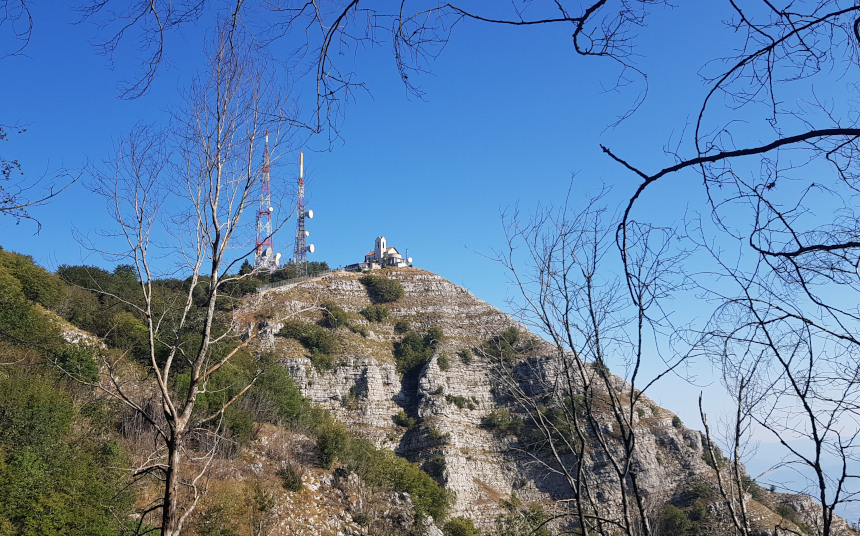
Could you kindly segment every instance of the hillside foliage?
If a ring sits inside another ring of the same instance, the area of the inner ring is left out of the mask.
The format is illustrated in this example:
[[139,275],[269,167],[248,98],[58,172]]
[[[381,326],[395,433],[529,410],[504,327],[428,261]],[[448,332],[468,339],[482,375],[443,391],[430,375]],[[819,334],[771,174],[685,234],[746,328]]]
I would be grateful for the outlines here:
[[[0,249],[0,497],[0,532],[3,536],[48,534],[110,536],[149,530],[148,520],[134,518],[140,502],[149,493],[146,481],[133,478],[134,460],[146,455],[151,429],[97,387],[106,363],[125,363],[128,371],[141,367],[149,336],[137,299],[137,275],[131,267],[122,265],[110,270],[89,266],[61,265],[55,274],[36,265],[30,257]],[[193,417],[201,421],[198,430],[187,442],[188,448],[203,451],[215,448],[218,460],[236,459],[265,423],[285,427],[315,438],[322,466],[343,465],[374,489],[410,493],[416,513],[443,519],[452,497],[416,465],[358,438],[326,411],[307,401],[276,357],[241,348],[211,376],[194,409]],[[213,494],[195,519],[221,534],[235,534],[248,514],[260,521],[272,507],[270,490],[249,488],[234,510]],[[338,346],[332,330],[348,324],[348,316],[337,303],[324,303],[322,326],[293,320],[280,331],[282,336],[295,338],[319,359],[330,358]],[[155,280],[157,315],[179,315],[182,293],[188,290],[190,281],[178,279]],[[213,329],[219,337],[212,351],[216,360],[236,348],[237,338],[228,332],[231,301],[223,301]],[[170,386],[179,398],[188,391],[189,376],[180,362]],[[106,344],[89,338],[74,344],[65,341],[62,333],[71,329],[89,332]],[[200,342],[192,330],[173,334],[190,353]],[[234,397],[219,420],[204,419]],[[204,526],[190,527],[193,533],[208,534]],[[291,465],[296,475],[303,473],[301,466]],[[196,316],[203,299],[189,313]],[[207,281],[200,281],[202,299]],[[239,518],[224,517],[232,510]],[[212,431],[221,439],[212,443]]]

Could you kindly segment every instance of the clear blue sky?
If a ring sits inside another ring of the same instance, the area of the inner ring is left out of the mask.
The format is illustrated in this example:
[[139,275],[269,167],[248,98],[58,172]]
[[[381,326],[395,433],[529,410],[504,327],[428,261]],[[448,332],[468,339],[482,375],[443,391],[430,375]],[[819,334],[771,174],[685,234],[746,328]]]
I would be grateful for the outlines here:
[[[499,213],[517,206],[526,214],[540,203],[560,205],[575,173],[574,201],[609,184],[616,199],[622,199],[639,181],[600,152],[602,143],[649,172],[674,163],[662,148],[680,137],[706,90],[698,73],[706,61],[723,53],[735,37],[723,28],[711,2],[681,2],[679,7],[655,13],[637,44],[635,61],[648,73],[649,96],[635,115],[615,129],[605,128],[635,101],[643,86],[638,82],[620,92],[608,91],[619,71],[610,61],[574,56],[567,27],[517,29],[463,22],[428,74],[419,78],[424,101],[409,95],[400,82],[388,44],[358,53],[355,68],[370,89],[348,105],[339,140],[329,151],[325,138],[304,139],[307,203],[316,215],[307,225],[317,252],[308,258],[339,266],[362,260],[378,234],[414,259],[415,265],[441,275],[505,311],[514,292],[502,267],[487,258],[506,245]],[[63,168],[84,173],[84,179],[47,205],[31,211],[43,226],[38,236],[32,223],[0,220],[0,246],[31,255],[46,268],[81,263],[112,267],[111,263],[79,246],[74,231],[96,238],[96,231],[110,226],[103,200],[85,189],[86,176],[111,157],[113,145],[138,121],[164,123],[170,109],[178,104],[178,93],[202,65],[204,30],[192,27],[170,38],[167,64],[146,96],[132,101],[118,99],[118,85],[138,67],[132,51],[124,49],[111,61],[90,47],[97,30],[72,10],[47,1],[30,3],[35,23],[31,42],[22,55],[0,60],[4,82],[0,84],[1,122],[27,125],[28,131],[1,144],[2,155],[19,159],[29,179],[44,176],[47,183]],[[689,207],[702,208],[704,197],[695,175],[679,174],[655,185],[642,200],[636,215],[663,224],[675,224]],[[694,428],[701,426],[693,403],[700,389],[674,380],[650,393],[657,401],[676,412]],[[283,154],[272,170],[273,190],[291,188],[297,173],[298,153]],[[289,222],[285,233],[275,237],[275,249],[290,257],[294,223]],[[304,100],[313,92],[312,80],[299,80],[293,91]],[[697,371],[706,385],[711,370]]]
[[[370,89],[349,104],[338,141],[329,151],[326,138],[306,139],[307,205],[316,212],[308,227],[317,252],[309,257],[336,267],[361,260],[379,234],[414,259],[415,265],[439,274],[505,311],[514,292],[502,267],[487,258],[506,246],[500,214],[517,206],[526,214],[540,203],[561,205],[574,173],[574,202],[607,184],[621,200],[639,180],[601,153],[601,142],[648,171],[671,164],[662,147],[685,128],[705,90],[697,71],[729,37],[708,7],[688,5],[656,13],[639,42],[634,60],[648,73],[649,96],[637,113],[614,130],[605,128],[636,101],[643,86],[640,81],[621,91],[609,91],[618,75],[618,66],[602,59],[577,57],[571,50],[569,30],[564,26],[518,29],[466,22],[460,24],[446,49],[419,80],[424,100],[408,95],[398,76],[389,45],[357,53],[355,69]],[[111,227],[103,199],[86,190],[87,177],[112,156],[113,146],[138,122],[165,123],[169,111],[179,104],[179,93],[202,66],[205,30],[193,26],[170,38],[166,65],[145,97],[131,101],[118,99],[118,86],[133,74],[139,65],[128,45],[112,60],[94,52],[97,29],[70,9],[60,9],[51,1],[30,4],[35,23],[31,42],[22,55],[1,60],[5,81],[0,87],[4,123],[26,124],[28,131],[2,144],[3,155],[18,157],[28,177],[45,176],[48,183],[61,169],[82,170],[84,179],[48,205],[31,211],[43,226],[38,236],[32,223],[0,220],[0,246],[30,254],[45,267],[81,263],[112,267],[112,263],[80,246],[75,238],[76,231],[98,241],[98,231]],[[661,223],[675,223],[688,204],[700,206],[704,196],[688,176],[678,175],[654,186],[642,201],[639,215]],[[669,393],[652,395],[692,424],[699,420],[694,409],[684,403],[697,395],[699,388],[680,389],[675,384]],[[298,154],[283,154],[272,170],[273,190],[294,187]],[[275,241],[275,249],[291,256],[293,222]],[[293,89],[302,99],[313,93],[312,80],[300,80]]]
[[[359,261],[379,234],[414,258],[416,265],[441,274],[501,308],[506,298],[504,273],[484,257],[505,245],[499,213],[517,204],[524,212],[564,196],[573,173],[578,174],[576,193],[597,189],[604,182],[623,194],[637,179],[601,154],[599,144],[603,142],[649,169],[665,166],[662,149],[670,135],[682,128],[703,87],[695,73],[709,50],[690,50],[691,59],[664,51],[678,36],[661,40],[663,18],[655,17],[637,54],[649,74],[650,96],[638,114],[616,130],[604,131],[607,124],[634,102],[641,85],[620,93],[606,92],[601,87],[611,86],[618,71],[610,62],[576,57],[569,48],[569,33],[564,27],[517,30],[463,22],[429,74],[420,78],[424,101],[408,95],[398,77],[389,46],[383,46],[358,54],[356,70],[368,84],[369,94],[360,94],[349,106],[338,140],[329,152],[325,138],[306,140],[307,201],[317,216],[308,226],[318,251],[312,257],[335,266]],[[32,3],[35,25],[31,42],[22,56],[3,59],[4,84],[0,85],[4,122],[26,125],[29,130],[2,145],[3,154],[19,158],[28,177],[53,176],[62,168],[94,170],[111,157],[113,145],[137,122],[163,122],[202,61],[202,33],[189,30],[171,39],[166,66],[147,95],[134,101],[119,100],[117,86],[139,66],[129,49],[111,59],[93,53],[96,29],[70,9],[59,9],[52,3]],[[48,268],[64,263],[105,263],[76,245],[71,228],[86,233],[109,225],[102,201],[79,183],[51,204],[31,212],[43,225],[37,236],[31,223],[0,222],[2,246],[28,252]],[[272,172],[274,190],[283,182],[294,183],[298,154],[283,154]],[[289,256],[293,228],[275,239],[277,249]],[[701,28],[690,24],[685,41],[701,43]],[[294,89],[306,97],[313,90],[308,79]],[[687,203],[686,194],[670,189],[680,202]],[[669,12],[670,17],[694,16],[698,13]]]

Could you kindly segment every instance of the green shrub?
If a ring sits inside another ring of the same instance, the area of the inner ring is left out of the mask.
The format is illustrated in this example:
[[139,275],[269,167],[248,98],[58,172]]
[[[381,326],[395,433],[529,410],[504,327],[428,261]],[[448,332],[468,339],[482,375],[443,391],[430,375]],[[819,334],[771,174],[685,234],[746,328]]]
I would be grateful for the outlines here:
[[525,424],[522,420],[514,418],[507,409],[498,409],[493,411],[482,419],[482,426],[492,431],[504,434],[519,435],[522,431]]
[[687,517],[694,523],[698,524],[706,520],[708,516],[708,513],[706,505],[704,501],[700,499],[695,501],[687,513]]
[[53,371],[27,367],[27,370],[5,368],[0,377],[0,495],[0,530],[5,534],[59,534],[73,536],[120,534],[125,527],[117,519],[127,519],[134,507],[134,494],[126,487],[128,474],[120,467],[128,467],[131,462],[114,439],[93,433],[78,413],[72,397],[56,379]]
[[443,536],[480,536],[480,532],[474,525],[471,519],[456,517],[449,520],[442,528]]
[[473,360],[473,356],[472,352],[468,347],[459,351],[458,354],[463,364],[467,365],[471,364]]
[[62,346],[52,354],[53,359],[55,364],[62,370],[70,375],[74,378],[86,382],[96,382],[99,377],[99,369],[94,357],[97,351],[94,347],[83,345],[76,345],[68,344]]
[[406,333],[406,332],[410,331],[411,327],[408,321],[401,320],[394,323],[394,332],[400,334]]
[[496,536],[520,536],[524,535],[535,536],[552,536],[545,524],[548,518],[541,504],[532,503],[524,507],[516,495],[512,493],[510,501],[502,501],[501,504],[508,510],[509,514],[499,516],[496,521]]
[[405,292],[402,286],[398,281],[379,276],[369,274],[361,277],[359,280],[365,287],[372,303],[377,304],[394,302],[404,296]]
[[443,519],[452,501],[452,495],[438,484],[415,464],[399,457],[389,450],[379,449],[366,440],[352,438],[345,449],[341,452],[339,458],[347,470],[355,471],[369,486],[409,493],[418,517],[429,515],[438,521]]
[[337,338],[332,332],[320,326],[300,321],[288,321],[278,333],[279,336],[296,339],[310,352],[311,362],[318,371],[326,371],[334,368],[335,362],[332,355],[335,351],[337,346]]
[[332,370],[336,367],[336,362],[334,356],[314,350],[313,350],[309,357],[312,365],[318,372],[323,373]]
[[110,331],[108,335],[108,341],[114,347],[130,353],[135,358],[141,361],[149,362],[149,331],[146,325],[138,318],[130,312],[122,311],[113,316],[110,323]]
[[684,511],[675,506],[670,504],[662,506],[660,524],[664,534],[678,535],[682,535],[688,530],[692,528],[693,524]]
[[428,439],[437,443],[447,443],[451,436],[447,433],[442,433],[439,429],[432,425],[428,427],[427,434]]
[[441,371],[445,371],[449,370],[450,366],[450,360],[447,355],[444,353],[437,358],[437,365]]
[[359,405],[358,394],[355,384],[349,388],[348,394],[341,399],[341,405],[345,408],[352,410],[358,409]]
[[434,327],[429,330],[423,337],[417,333],[413,331],[408,332],[401,341],[394,343],[394,355],[397,366],[397,371],[404,375],[414,374],[431,359],[436,345],[444,336],[441,329]]
[[687,491],[684,495],[687,501],[693,501],[699,499],[707,499],[713,497],[713,489],[707,484],[703,482],[699,482]]
[[386,319],[389,316],[390,312],[388,308],[382,305],[372,305],[362,309],[359,313],[369,322],[379,323]]
[[[728,461],[723,456],[717,447],[713,447],[714,452],[714,456],[712,456],[710,451],[706,445],[703,451],[702,457],[706,464],[710,467],[714,469],[718,467],[721,468],[727,465]],[[716,457],[716,460],[713,458]]]
[[438,481],[439,480],[443,479],[447,464],[445,457],[440,454],[433,454],[424,464],[424,471],[429,475]]
[[344,327],[348,325],[348,314],[339,305],[331,301],[326,301],[322,303],[323,313],[323,317],[319,324],[330,329],[335,329],[339,327]]
[[65,295],[65,283],[56,275],[48,272],[43,268],[35,264],[32,257],[6,251],[0,249],[0,266],[17,280],[24,295],[29,300],[49,308],[58,307]]
[[357,334],[361,335],[363,338],[367,338],[369,334],[369,332],[365,326],[349,326],[350,331]]
[[352,439],[347,429],[342,423],[335,421],[331,421],[320,428],[317,432],[317,440],[316,444],[321,458],[321,465],[327,469],[330,469],[335,461],[341,460],[344,453],[349,446],[350,439]]
[[610,371],[607,365],[602,361],[598,361],[592,364],[593,368],[602,379],[607,380],[610,378]]
[[303,398],[300,390],[287,370],[268,356],[261,356],[257,362],[262,373],[245,396],[243,402],[256,409],[255,419],[261,422],[270,422],[275,424],[298,423],[311,411],[310,403]]
[[474,400],[458,395],[446,395],[445,398],[447,402],[455,405],[459,409],[467,408],[471,410],[477,409]]
[[741,477],[743,489],[750,494],[752,498],[758,501],[762,501],[764,498],[764,491],[759,485],[756,481],[745,475]]
[[516,354],[515,345],[519,342],[521,334],[516,327],[511,327],[484,343],[481,347],[482,352],[487,355],[511,364]]
[[283,488],[292,492],[298,492],[302,490],[303,486],[302,478],[304,471],[301,465],[291,462],[285,462],[281,464],[276,473],[281,479]]
[[394,423],[399,426],[409,429],[411,429],[416,426],[417,422],[415,418],[409,416],[404,410],[400,410],[393,418]]
[[30,345],[42,348],[54,346],[60,341],[59,330],[47,315],[33,304],[24,294],[21,283],[9,270],[0,265],[0,337],[19,345]]
[[672,423],[673,427],[678,428],[682,428],[683,424],[679,416],[675,415],[672,419]]

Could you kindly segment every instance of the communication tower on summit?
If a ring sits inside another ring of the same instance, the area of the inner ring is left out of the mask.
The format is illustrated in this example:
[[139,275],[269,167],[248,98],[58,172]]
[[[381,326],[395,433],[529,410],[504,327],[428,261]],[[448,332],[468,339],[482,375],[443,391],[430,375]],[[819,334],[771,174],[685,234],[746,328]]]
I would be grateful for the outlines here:
[[297,220],[297,225],[294,258],[293,260],[296,266],[297,275],[301,276],[307,274],[307,253],[313,253],[315,249],[314,244],[306,244],[306,238],[310,235],[305,226],[305,219],[313,219],[313,210],[306,210],[305,205],[304,194],[305,190],[303,176],[303,153],[300,153],[300,170],[298,180],[298,189],[296,210]]
[[270,163],[270,156],[268,144],[268,129],[266,129],[264,159],[261,176],[261,188],[260,201],[256,221],[256,246],[254,260],[254,265],[256,269],[272,271],[279,265],[281,254],[273,254],[272,219],[273,208],[271,202]]

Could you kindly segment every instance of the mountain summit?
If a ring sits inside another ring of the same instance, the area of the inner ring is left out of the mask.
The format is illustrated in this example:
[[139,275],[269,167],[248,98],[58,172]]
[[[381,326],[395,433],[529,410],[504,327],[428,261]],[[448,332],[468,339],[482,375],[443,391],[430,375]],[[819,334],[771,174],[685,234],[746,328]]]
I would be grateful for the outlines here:
[[[470,520],[489,533],[516,528],[540,534],[592,524],[603,529],[635,510],[643,511],[657,534],[726,534],[734,532],[731,516],[747,518],[749,534],[774,534],[785,529],[814,534],[817,508],[809,497],[764,490],[744,473],[730,474],[725,458],[703,433],[684,427],[679,418],[595,363],[580,363],[576,378],[566,363],[577,358],[529,332],[514,319],[439,276],[416,268],[391,268],[364,274],[337,271],[309,281],[264,291],[246,303],[239,317],[250,326],[260,324],[268,335],[260,340],[261,350],[272,353],[291,374],[306,397],[327,408],[359,435],[416,463],[454,495],[450,515]],[[397,295],[382,296],[374,289],[381,284],[401,289]],[[855,533],[843,520],[839,520],[838,534]]]

